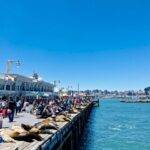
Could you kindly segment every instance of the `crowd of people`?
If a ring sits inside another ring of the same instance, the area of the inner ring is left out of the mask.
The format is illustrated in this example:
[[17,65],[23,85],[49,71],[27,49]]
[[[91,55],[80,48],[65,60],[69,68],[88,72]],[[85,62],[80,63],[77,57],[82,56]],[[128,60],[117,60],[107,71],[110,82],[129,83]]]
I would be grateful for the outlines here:
[[48,116],[54,117],[58,114],[63,113],[69,111],[72,107],[77,108],[79,108],[84,102],[84,104],[91,101],[90,97],[67,97],[69,96],[63,97],[55,96],[55,97],[47,99],[39,98],[40,99],[31,100],[23,98],[19,98],[18,96],[17,100],[15,100],[11,97],[10,96],[9,100],[6,98],[0,101],[0,115],[1,113],[3,117],[8,117],[9,121],[9,122],[13,122],[14,118],[14,115],[16,115],[21,112],[25,112],[30,113],[35,115],[39,118],[43,118],[50,117]]
[[20,100],[22,99],[17,98],[17,100],[15,100],[11,97],[9,98],[5,98],[0,101],[0,113],[4,118],[8,117],[9,118],[9,122],[13,122],[14,118],[14,115],[20,112],[21,112],[22,108],[22,107],[24,104],[24,99]]

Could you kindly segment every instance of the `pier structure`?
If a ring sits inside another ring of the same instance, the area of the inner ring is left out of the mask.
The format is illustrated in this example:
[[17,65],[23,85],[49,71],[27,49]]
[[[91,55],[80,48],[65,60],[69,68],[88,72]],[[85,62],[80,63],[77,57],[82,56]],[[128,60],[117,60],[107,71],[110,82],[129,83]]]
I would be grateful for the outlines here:
[[71,117],[72,118],[70,122],[66,122],[62,123],[62,122],[58,124],[60,128],[58,131],[54,130],[50,130],[53,131],[53,134],[41,134],[41,135],[43,139],[42,141],[35,141],[31,143],[20,141],[16,141],[16,143],[4,143],[0,144],[0,149],[6,150],[4,149],[11,150],[73,150],[77,149],[79,145],[79,141],[85,125],[92,109],[94,103],[92,102],[78,113],[76,114],[72,114]]
[[72,121],[67,124],[62,128],[61,128],[55,136],[55,141],[54,139],[52,140],[50,139],[43,144],[38,147],[38,150],[74,150],[78,148],[79,144],[79,140],[83,131],[85,125],[90,114],[92,108],[92,104],[91,104],[87,107],[81,112],[74,117],[73,117]]

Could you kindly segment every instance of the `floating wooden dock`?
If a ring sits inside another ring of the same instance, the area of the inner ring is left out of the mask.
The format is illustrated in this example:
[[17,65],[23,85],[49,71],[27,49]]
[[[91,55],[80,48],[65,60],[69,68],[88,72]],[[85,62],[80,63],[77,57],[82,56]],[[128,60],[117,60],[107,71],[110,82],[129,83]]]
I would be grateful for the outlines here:
[[144,100],[140,99],[123,99],[121,100],[120,101],[120,102],[127,103],[150,103],[150,99],[142,99]]
[[72,118],[71,122],[65,123],[59,123],[60,128],[58,131],[52,130],[50,130],[54,132],[53,133],[52,135],[45,134],[41,134],[41,135],[43,138],[43,140],[41,142],[37,141],[35,141],[31,143],[16,141],[16,143],[4,143],[0,144],[0,150],[75,150],[79,144],[79,140],[81,135],[83,131],[83,129],[91,111],[93,104],[94,103],[91,103],[83,109],[80,113],[76,114],[72,114]]

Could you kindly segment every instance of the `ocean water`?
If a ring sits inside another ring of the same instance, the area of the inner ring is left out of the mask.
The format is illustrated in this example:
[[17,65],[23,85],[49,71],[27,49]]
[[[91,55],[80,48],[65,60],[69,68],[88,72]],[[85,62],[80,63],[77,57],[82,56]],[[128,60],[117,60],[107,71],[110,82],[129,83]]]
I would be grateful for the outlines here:
[[150,104],[142,104],[138,103],[134,104],[128,103],[122,103],[117,100],[113,99],[115,100],[102,100],[100,103],[100,107],[97,107],[93,109],[89,118],[82,137],[81,140],[80,150],[150,150]]

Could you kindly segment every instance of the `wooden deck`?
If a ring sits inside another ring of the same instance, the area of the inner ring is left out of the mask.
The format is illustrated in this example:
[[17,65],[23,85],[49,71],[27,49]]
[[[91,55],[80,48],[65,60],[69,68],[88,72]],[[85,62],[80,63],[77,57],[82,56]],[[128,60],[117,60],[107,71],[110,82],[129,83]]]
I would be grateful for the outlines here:
[[[59,125],[60,129],[60,130],[57,131],[55,130],[50,130],[54,133],[52,134],[39,134],[42,136],[43,140],[41,141],[37,141],[35,140],[31,143],[26,142],[22,141],[16,141],[16,143],[4,143],[0,144],[0,150],[36,150],[39,146],[43,144],[49,139],[53,137],[56,133],[56,132],[60,132],[61,129],[67,125],[69,123],[65,122],[64,123],[60,122],[62,123],[56,123]],[[74,116],[75,115],[72,115],[72,119]]]
[[[55,145],[59,142],[57,141],[62,141],[62,139],[64,136],[68,131],[69,130],[71,130],[71,128],[73,125],[73,124],[77,119],[80,114],[81,116],[81,112],[77,114],[73,114],[71,115],[72,121],[68,123],[69,122],[59,123],[58,124],[60,128],[58,131],[54,130],[50,130],[54,133],[50,135],[46,134],[41,134],[41,135],[43,139],[43,140],[39,142],[40,141],[36,141],[36,140],[31,143],[20,141],[16,141],[16,143],[1,143],[0,146],[0,150],[38,150],[38,149],[40,150],[53,149],[54,145]],[[85,107],[85,110],[87,107],[89,106]]]

